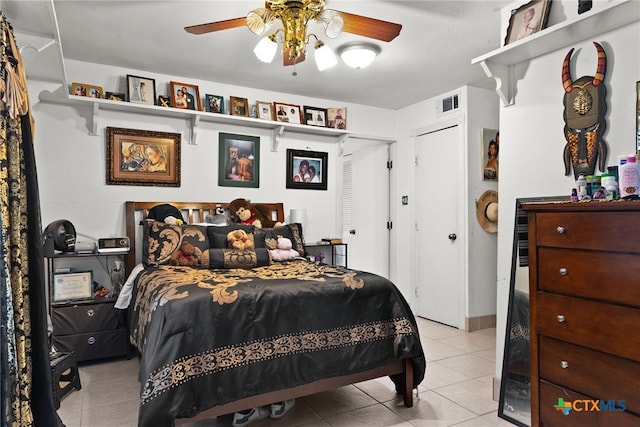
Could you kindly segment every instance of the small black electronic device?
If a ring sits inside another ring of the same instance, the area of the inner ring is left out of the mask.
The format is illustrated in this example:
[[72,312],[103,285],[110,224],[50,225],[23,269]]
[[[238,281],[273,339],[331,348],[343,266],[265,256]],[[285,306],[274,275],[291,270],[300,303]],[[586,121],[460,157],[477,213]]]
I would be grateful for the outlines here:
[[98,253],[121,252],[125,252],[129,251],[130,247],[129,237],[116,237],[114,238],[100,238],[98,241]]

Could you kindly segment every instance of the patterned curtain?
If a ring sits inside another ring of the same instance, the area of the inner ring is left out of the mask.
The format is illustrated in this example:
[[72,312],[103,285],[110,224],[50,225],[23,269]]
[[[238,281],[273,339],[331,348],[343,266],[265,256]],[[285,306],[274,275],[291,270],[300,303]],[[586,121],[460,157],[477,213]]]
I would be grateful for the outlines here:
[[47,314],[42,237],[37,177],[32,138],[33,121],[30,115],[25,73],[20,54],[13,37],[13,31],[5,16],[0,12],[0,258],[0,276],[2,291],[0,296],[1,334],[0,348],[1,404],[1,426],[58,426],[58,420],[53,403],[47,327]]

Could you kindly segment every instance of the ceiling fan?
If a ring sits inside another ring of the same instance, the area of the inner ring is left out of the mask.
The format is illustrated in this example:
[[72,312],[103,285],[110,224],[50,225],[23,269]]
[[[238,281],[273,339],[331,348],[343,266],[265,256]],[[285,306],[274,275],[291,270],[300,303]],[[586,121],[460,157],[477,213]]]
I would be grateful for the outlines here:
[[265,7],[252,10],[244,17],[184,27],[187,32],[193,34],[202,34],[245,26],[258,35],[264,35],[274,24],[281,23],[281,27],[261,40],[253,51],[262,62],[271,62],[275,56],[279,40],[282,44],[284,66],[294,65],[305,60],[306,54],[306,46],[312,36],[316,39],[314,46],[316,64],[321,71],[337,63],[334,52],[314,34],[307,34],[307,27],[310,21],[314,21],[320,25],[328,38],[336,38],[342,31],[382,41],[389,42],[399,35],[402,25],[359,15],[324,8],[325,0],[265,0]]

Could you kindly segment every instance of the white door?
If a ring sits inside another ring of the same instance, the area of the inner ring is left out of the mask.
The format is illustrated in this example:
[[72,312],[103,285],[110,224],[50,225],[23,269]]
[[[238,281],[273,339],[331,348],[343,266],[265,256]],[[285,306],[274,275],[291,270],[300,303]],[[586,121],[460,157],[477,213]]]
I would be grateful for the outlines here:
[[419,316],[459,328],[464,328],[463,315],[463,282],[461,273],[464,269],[462,252],[463,244],[461,240],[458,217],[460,198],[459,170],[461,127],[456,125],[420,135],[416,139],[417,167],[417,209],[416,213],[417,225],[417,312]]
[[343,241],[348,244],[348,267],[373,273],[389,278],[389,231],[387,227],[390,209],[390,193],[389,188],[390,174],[387,164],[389,157],[389,147],[387,143],[369,141],[357,142],[349,141],[348,153],[343,156],[343,182],[344,186],[343,201]]

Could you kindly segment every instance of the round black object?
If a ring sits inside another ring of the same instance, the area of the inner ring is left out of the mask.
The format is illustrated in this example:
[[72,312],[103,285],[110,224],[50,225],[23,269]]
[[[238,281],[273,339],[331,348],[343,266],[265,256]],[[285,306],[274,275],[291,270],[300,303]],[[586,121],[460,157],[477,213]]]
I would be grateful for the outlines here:
[[53,239],[54,245],[54,249],[63,252],[75,252],[76,232],[75,228],[71,222],[67,220],[56,220],[47,226],[44,231],[44,236],[46,240]]

